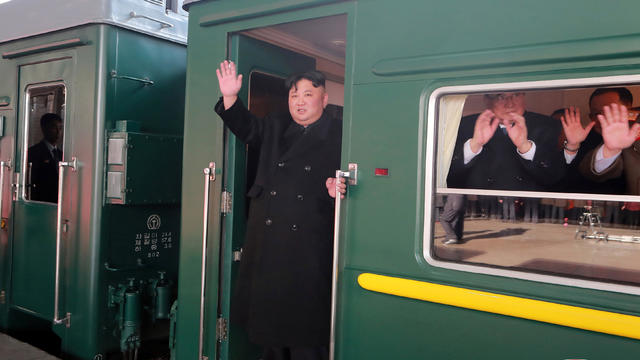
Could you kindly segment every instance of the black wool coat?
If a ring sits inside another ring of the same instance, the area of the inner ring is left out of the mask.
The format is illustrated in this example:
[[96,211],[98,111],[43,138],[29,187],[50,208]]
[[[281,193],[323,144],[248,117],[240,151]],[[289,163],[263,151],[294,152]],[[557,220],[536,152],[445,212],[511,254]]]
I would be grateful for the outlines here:
[[561,130],[561,122],[547,116],[531,112],[525,112],[524,116],[527,128],[528,138],[536,144],[536,150],[533,160],[525,160],[518,154],[515,146],[506,134],[498,127],[492,137],[483,147],[482,151],[467,164],[464,164],[464,143],[473,136],[474,128],[479,114],[462,117],[447,179],[448,187],[469,188],[498,190],[543,191],[551,191],[566,174],[567,166],[563,152],[558,146]]
[[44,141],[42,141],[28,148],[28,162],[31,163],[31,200],[50,202],[57,202],[58,184],[58,161],[54,159]]
[[[267,346],[316,346],[329,344],[334,201],[328,194],[325,185],[326,178],[333,177],[340,164],[342,121],[324,115],[305,130],[295,124],[289,114],[271,114],[262,119],[253,116],[238,99],[233,106],[225,111],[221,100],[216,106],[216,111],[232,132],[242,141],[260,149],[259,161],[255,182],[247,194],[251,200],[246,239],[232,306],[232,320],[244,325],[252,342]],[[292,123],[298,134],[294,143],[285,142],[283,136]]]

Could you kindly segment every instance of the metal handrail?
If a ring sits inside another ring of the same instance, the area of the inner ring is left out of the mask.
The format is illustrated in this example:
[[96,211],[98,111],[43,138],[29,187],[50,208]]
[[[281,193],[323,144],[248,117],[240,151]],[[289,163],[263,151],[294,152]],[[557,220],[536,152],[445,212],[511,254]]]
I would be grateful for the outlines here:
[[0,223],[2,219],[3,210],[3,206],[4,200],[3,202],[4,187],[5,169],[11,169],[11,160],[6,160],[8,161],[0,161]]
[[206,260],[208,240],[208,222],[209,214],[210,192],[210,183],[216,180],[215,172],[216,170],[216,166],[215,162],[210,162],[208,167],[203,169],[204,177],[204,194],[203,217],[202,255],[201,288],[200,310],[199,331],[199,339],[198,360],[203,360],[204,335],[204,320],[205,298],[206,272]]
[[60,161],[58,164],[59,168],[58,175],[58,194],[57,209],[56,232],[56,248],[55,271],[54,307],[54,315],[53,324],[60,324],[64,323],[68,328],[70,325],[70,318],[71,314],[67,312],[64,318],[59,317],[60,268],[62,233],[62,204],[64,196],[64,176],[65,168],[68,167],[72,169],[72,171],[76,171],[77,167],[77,159],[74,156],[70,162],[66,162]]
[[337,305],[338,264],[339,250],[340,223],[341,211],[341,194],[339,191],[340,178],[351,179],[346,183],[351,184],[356,184],[357,176],[357,164],[353,164],[349,164],[350,171],[336,170],[335,181],[335,198],[334,221],[333,257],[332,274],[332,284],[331,321],[330,339],[329,350],[329,360],[335,360],[335,337],[336,327]]

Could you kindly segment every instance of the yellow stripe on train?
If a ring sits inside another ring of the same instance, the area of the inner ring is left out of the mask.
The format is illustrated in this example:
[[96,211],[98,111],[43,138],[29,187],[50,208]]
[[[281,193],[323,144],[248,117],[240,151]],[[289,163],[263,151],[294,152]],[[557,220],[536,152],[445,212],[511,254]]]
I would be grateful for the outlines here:
[[640,317],[548,302],[467,289],[413,280],[367,273],[358,276],[358,283],[362,288],[372,291],[459,307],[538,321],[587,330],[632,338],[640,340]]

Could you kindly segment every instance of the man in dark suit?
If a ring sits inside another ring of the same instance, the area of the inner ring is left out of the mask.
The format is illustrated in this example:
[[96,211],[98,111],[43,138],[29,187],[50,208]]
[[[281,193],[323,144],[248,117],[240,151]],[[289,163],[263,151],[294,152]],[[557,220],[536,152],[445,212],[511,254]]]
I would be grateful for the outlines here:
[[215,109],[229,129],[242,141],[260,150],[260,154],[255,181],[248,194],[251,200],[246,239],[232,309],[232,319],[245,327],[252,342],[264,347],[263,359],[319,360],[328,358],[330,322],[333,218],[333,200],[329,195],[325,186],[338,168],[340,159],[342,122],[329,117],[324,110],[328,102],[323,74],[315,71],[294,75],[287,79],[286,86],[289,91],[289,113],[271,114],[262,119],[251,114],[237,97],[242,84],[242,75],[237,75],[233,62],[224,61],[217,72],[222,97]]
[[43,139],[38,143],[32,146],[28,150],[28,162],[31,166],[31,200],[50,202],[57,202],[58,185],[58,162],[62,160],[62,151],[58,148],[58,143],[61,137],[63,129],[62,120],[59,115],[52,113],[48,113],[41,116],[40,123],[43,135]]
[[509,93],[488,94],[484,96],[488,108],[480,114],[468,116],[461,119],[456,143],[447,180],[448,187],[487,189],[496,190],[546,191],[564,175],[567,161],[556,144],[560,135],[561,124],[547,116],[525,111],[525,94],[521,92],[507,92]]

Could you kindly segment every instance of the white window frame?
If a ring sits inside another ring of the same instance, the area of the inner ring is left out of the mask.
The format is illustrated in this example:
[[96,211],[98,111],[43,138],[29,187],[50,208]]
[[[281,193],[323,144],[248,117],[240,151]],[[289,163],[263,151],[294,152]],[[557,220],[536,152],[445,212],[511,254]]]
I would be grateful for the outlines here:
[[423,249],[423,257],[431,266],[448,269],[552,284],[638,295],[640,295],[640,286],[627,285],[553,275],[548,275],[529,272],[491,267],[491,265],[480,265],[441,260],[433,257],[431,252],[434,241],[433,199],[438,192],[502,196],[522,197],[602,200],[615,201],[640,201],[640,196],[587,194],[519,191],[508,191],[473,189],[436,188],[436,152],[438,128],[437,117],[440,98],[447,95],[466,94],[466,95],[501,92],[546,90],[576,88],[588,88],[608,86],[634,86],[640,84],[640,75],[623,75],[619,76],[593,77],[587,78],[499,83],[457,86],[449,86],[438,88],[430,93],[426,91],[422,94],[421,105],[423,110],[427,103],[426,142],[426,153],[424,166],[425,176],[424,192],[425,196],[424,208]]

